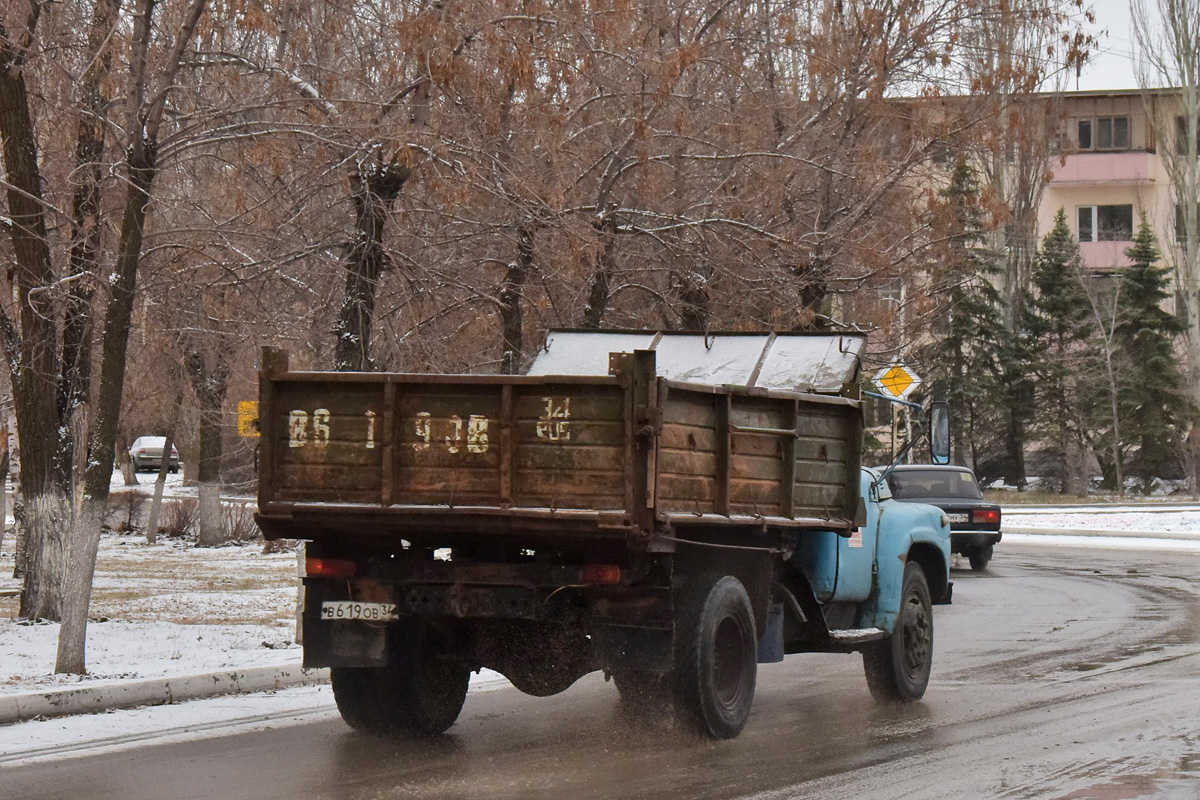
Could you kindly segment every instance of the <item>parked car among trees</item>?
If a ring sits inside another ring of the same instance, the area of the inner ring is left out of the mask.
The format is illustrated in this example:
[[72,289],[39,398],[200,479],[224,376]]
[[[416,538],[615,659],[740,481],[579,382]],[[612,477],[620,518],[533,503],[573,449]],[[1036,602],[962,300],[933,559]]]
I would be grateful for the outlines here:
[[993,554],[993,547],[1001,541],[1001,510],[999,505],[984,500],[975,475],[969,468],[957,466],[917,465],[899,465],[888,474],[887,479],[894,500],[931,504],[940,507],[949,517],[951,532],[951,552],[967,555],[972,569],[978,571],[985,569]]
[[[130,462],[135,473],[144,470],[158,470],[161,466],[165,444],[165,436],[142,436],[135,440],[129,450]],[[169,468],[171,473],[177,473],[180,465],[177,449],[172,444]]]

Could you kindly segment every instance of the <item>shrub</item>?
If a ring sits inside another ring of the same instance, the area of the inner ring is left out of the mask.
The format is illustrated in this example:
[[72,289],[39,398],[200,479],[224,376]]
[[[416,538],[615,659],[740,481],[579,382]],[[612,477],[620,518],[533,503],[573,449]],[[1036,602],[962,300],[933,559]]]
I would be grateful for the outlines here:
[[182,538],[195,535],[198,526],[199,516],[199,501],[195,498],[186,497],[174,500],[164,504],[161,520],[160,529],[167,537]]
[[135,490],[125,490],[111,493],[108,500],[108,511],[105,521],[105,526],[114,531],[121,533],[131,533],[138,530],[139,523],[148,498],[140,492]]
[[239,543],[255,541],[259,539],[261,535],[253,516],[253,508],[250,504],[236,503],[224,503],[222,507],[222,526],[224,530],[226,541]]

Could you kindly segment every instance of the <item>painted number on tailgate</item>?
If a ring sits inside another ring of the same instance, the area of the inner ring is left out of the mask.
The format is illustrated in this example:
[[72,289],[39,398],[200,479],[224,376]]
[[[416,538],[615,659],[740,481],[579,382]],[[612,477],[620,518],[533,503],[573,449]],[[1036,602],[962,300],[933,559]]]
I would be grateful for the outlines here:
[[444,420],[438,420],[439,436],[434,433],[434,419],[429,412],[418,412],[414,421],[414,431],[417,441],[412,443],[412,448],[418,452],[427,450],[436,442],[453,454],[460,453],[464,446],[468,453],[487,453],[489,446],[489,419],[482,415],[469,415],[465,421],[460,415],[453,415]]
[[[325,408],[317,408],[310,415],[307,411],[298,409],[290,411],[288,415],[288,435],[289,447],[294,448],[306,447],[309,443],[317,447],[327,446],[331,438],[331,411]],[[365,412],[366,421],[364,445],[366,449],[374,449],[376,445],[375,433],[377,413],[369,410]]]
[[546,397],[542,399],[545,404],[544,413],[539,417],[536,427],[537,438],[564,442],[570,440],[570,397],[560,398]]
[[[459,453],[465,448],[467,453],[485,454],[489,448],[489,420],[487,416],[471,414],[465,419],[458,415],[452,415],[448,418],[435,420],[430,413],[422,411],[417,413],[413,422],[416,441],[411,443],[414,450],[420,452],[428,449],[436,443],[451,453]],[[328,445],[331,438],[331,411],[321,408],[313,411],[311,415],[305,410],[291,410],[288,416],[288,435],[289,447],[298,448],[310,445],[320,447]],[[369,410],[365,412],[365,424],[363,430],[363,447],[374,450],[377,446],[377,413]],[[435,435],[435,423],[438,430]]]
[[[309,430],[309,414],[302,410],[294,410],[289,413],[288,429],[289,433],[289,446],[293,448],[302,447],[309,443],[310,439]],[[312,443],[317,446],[323,446],[328,444],[330,437],[330,410],[323,408],[313,410],[311,421],[312,425]]]

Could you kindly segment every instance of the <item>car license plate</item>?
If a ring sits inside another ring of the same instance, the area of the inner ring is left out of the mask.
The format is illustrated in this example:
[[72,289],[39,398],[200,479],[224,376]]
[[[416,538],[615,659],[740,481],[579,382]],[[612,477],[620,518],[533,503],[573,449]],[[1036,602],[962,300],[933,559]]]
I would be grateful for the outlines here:
[[396,605],[389,603],[378,603],[343,601],[328,601],[322,603],[321,616],[322,620],[355,620],[382,621],[397,620]]
[[951,524],[952,523],[965,523],[970,521],[970,515],[967,513],[948,513],[947,516]]

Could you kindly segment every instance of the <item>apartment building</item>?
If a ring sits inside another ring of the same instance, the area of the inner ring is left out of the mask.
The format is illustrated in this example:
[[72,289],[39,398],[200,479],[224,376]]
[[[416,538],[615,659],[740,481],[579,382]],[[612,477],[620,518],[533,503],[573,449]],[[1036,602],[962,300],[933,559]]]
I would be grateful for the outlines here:
[[1062,123],[1057,137],[1058,153],[1047,166],[1052,174],[1044,193],[1038,215],[1039,236],[1050,230],[1058,210],[1063,208],[1079,243],[1085,266],[1096,275],[1111,275],[1129,263],[1125,253],[1143,216],[1150,224],[1162,249],[1172,246],[1176,235],[1176,207],[1172,189],[1156,144],[1154,119],[1175,120],[1172,113],[1154,113],[1171,110],[1176,96],[1168,90],[1156,92],[1147,99],[1137,90],[1072,92],[1055,95]]

